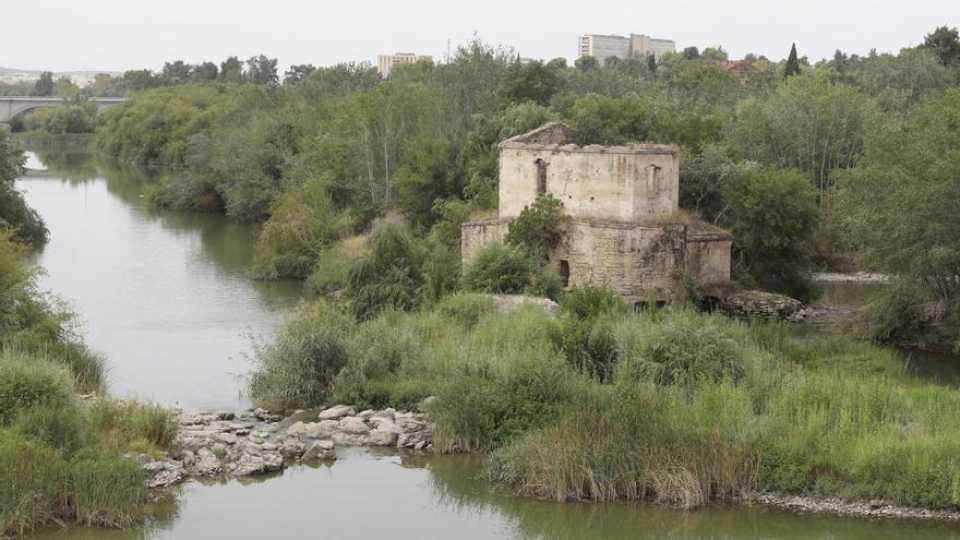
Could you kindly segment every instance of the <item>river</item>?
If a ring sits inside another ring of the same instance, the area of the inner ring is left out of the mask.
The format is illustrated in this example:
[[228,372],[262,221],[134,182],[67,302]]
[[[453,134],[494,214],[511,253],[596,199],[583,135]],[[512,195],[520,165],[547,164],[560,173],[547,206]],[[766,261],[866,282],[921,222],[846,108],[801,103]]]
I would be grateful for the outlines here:
[[[99,168],[87,154],[77,153],[32,156],[31,166],[50,170],[32,173],[16,183],[47,222],[52,238],[37,260],[46,270],[40,286],[65,299],[82,318],[78,331],[107,360],[111,393],[186,408],[234,409],[248,405],[242,393],[251,367],[252,338],[266,340],[302,298],[298,283],[261,283],[248,278],[254,228],[219,216],[149,209],[140,197],[147,181],[141,173]],[[34,536],[39,539],[245,539],[249,538],[400,539],[582,539],[673,538],[686,539],[870,539],[960,539],[957,525],[905,522],[879,522],[827,516],[800,515],[764,508],[713,506],[690,513],[636,504],[563,504],[517,498],[483,481],[478,457],[432,457],[344,448],[335,463],[314,467],[300,466],[268,479],[185,485],[177,502],[157,507],[157,518],[144,528],[122,531],[76,528],[48,531]]]

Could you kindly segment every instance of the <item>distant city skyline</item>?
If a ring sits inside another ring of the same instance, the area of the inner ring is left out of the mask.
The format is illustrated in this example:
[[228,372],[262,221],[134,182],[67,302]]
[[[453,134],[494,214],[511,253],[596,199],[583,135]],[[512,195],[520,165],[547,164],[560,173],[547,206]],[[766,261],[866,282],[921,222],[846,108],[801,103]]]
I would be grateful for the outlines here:
[[640,33],[675,40],[677,49],[723,46],[734,59],[751,52],[780,61],[796,41],[800,54],[814,61],[832,56],[835,49],[863,55],[872,48],[890,53],[921,43],[924,35],[940,25],[960,26],[960,13],[953,0],[916,0],[906,9],[892,9],[874,0],[810,0],[800,5],[787,6],[762,0],[732,0],[722,3],[687,0],[638,6],[613,0],[596,0],[587,9],[565,12],[553,2],[492,0],[483,4],[453,7],[437,0],[396,3],[381,0],[309,6],[293,0],[276,0],[265,7],[261,1],[237,0],[229,4],[180,0],[169,0],[156,9],[141,10],[122,0],[88,0],[82,4],[65,0],[38,0],[34,2],[14,2],[4,6],[5,27],[0,36],[0,66],[28,70],[73,71],[122,71],[130,69],[160,69],[165,61],[180,59],[188,62],[221,61],[230,55],[245,58],[262,53],[279,59],[281,70],[292,64],[328,65],[348,61],[365,61],[376,65],[378,55],[393,51],[411,51],[443,60],[449,43],[455,48],[476,36],[489,44],[511,46],[524,57],[548,59],[558,57],[574,60],[578,35]]

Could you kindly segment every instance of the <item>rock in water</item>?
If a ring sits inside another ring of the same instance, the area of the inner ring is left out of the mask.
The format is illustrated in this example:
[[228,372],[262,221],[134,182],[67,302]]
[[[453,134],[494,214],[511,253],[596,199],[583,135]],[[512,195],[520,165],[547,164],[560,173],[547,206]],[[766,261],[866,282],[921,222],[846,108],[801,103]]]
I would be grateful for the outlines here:
[[321,412],[318,417],[321,420],[336,420],[348,416],[356,416],[355,408],[344,405],[338,405],[329,408]]
[[306,450],[303,454],[301,460],[306,461],[333,459],[336,457],[335,450],[335,446],[333,442],[328,440],[321,440],[310,443]]
[[793,320],[803,307],[799,300],[787,296],[761,291],[749,290],[735,292],[723,298],[720,303],[720,309],[726,314],[733,317],[760,318],[779,320]]
[[360,435],[368,433],[371,429],[361,417],[346,417],[341,419],[338,426],[339,430],[345,433],[356,435]]

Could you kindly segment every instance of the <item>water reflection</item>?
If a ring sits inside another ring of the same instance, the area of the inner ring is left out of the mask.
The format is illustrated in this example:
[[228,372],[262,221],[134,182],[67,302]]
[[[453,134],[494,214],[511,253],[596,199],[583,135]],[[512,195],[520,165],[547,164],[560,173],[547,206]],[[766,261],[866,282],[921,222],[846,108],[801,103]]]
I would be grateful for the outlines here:
[[166,517],[155,520],[149,528],[135,531],[95,531],[76,529],[49,533],[39,538],[85,539],[254,538],[290,539],[307,538],[340,539],[549,539],[553,540],[608,539],[853,539],[900,538],[916,540],[960,538],[957,528],[949,524],[860,520],[826,516],[798,515],[762,508],[720,506],[689,512],[637,504],[565,504],[518,498],[483,481],[477,457],[426,457],[346,448],[334,464],[290,469],[276,478],[244,483],[234,482],[209,485],[191,484],[184,488],[185,496],[179,508],[165,507]]
[[45,151],[38,154],[48,171],[42,176],[31,176],[17,181],[29,204],[40,212],[51,231],[51,240],[38,257],[46,272],[40,286],[66,299],[82,317],[82,331],[90,345],[107,357],[112,392],[171,405],[210,408],[236,408],[248,404],[242,394],[250,367],[251,335],[269,338],[283,317],[299,302],[302,287],[296,282],[257,282],[248,276],[256,227],[217,215],[157,210],[144,204],[142,192],[152,179],[143,172],[98,164],[87,154],[73,152],[58,154]]

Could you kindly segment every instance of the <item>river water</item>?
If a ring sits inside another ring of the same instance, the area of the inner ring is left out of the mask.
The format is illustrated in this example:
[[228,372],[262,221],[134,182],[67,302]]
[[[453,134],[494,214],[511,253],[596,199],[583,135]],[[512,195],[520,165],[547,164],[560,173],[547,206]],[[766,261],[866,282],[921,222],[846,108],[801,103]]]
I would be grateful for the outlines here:
[[[37,260],[47,270],[40,285],[69,302],[82,318],[81,333],[108,360],[110,388],[114,394],[192,408],[238,408],[247,405],[242,392],[251,367],[252,335],[266,340],[302,297],[298,283],[261,283],[248,278],[254,228],[219,216],[147,209],[140,195],[147,180],[139,173],[98,168],[85,153],[34,155],[31,166],[50,168],[17,181],[31,206],[37,209],[50,227],[51,239]],[[483,481],[477,457],[429,457],[345,448],[335,463],[315,467],[299,466],[267,480],[186,485],[177,502],[157,506],[157,518],[146,527],[127,531],[76,528],[48,531],[34,536],[39,539],[289,539],[310,538],[333,539],[587,539],[677,538],[682,539],[960,539],[960,529],[956,525],[904,522],[880,522],[825,516],[797,515],[772,509],[718,506],[690,512],[633,504],[562,504],[518,498]]]

